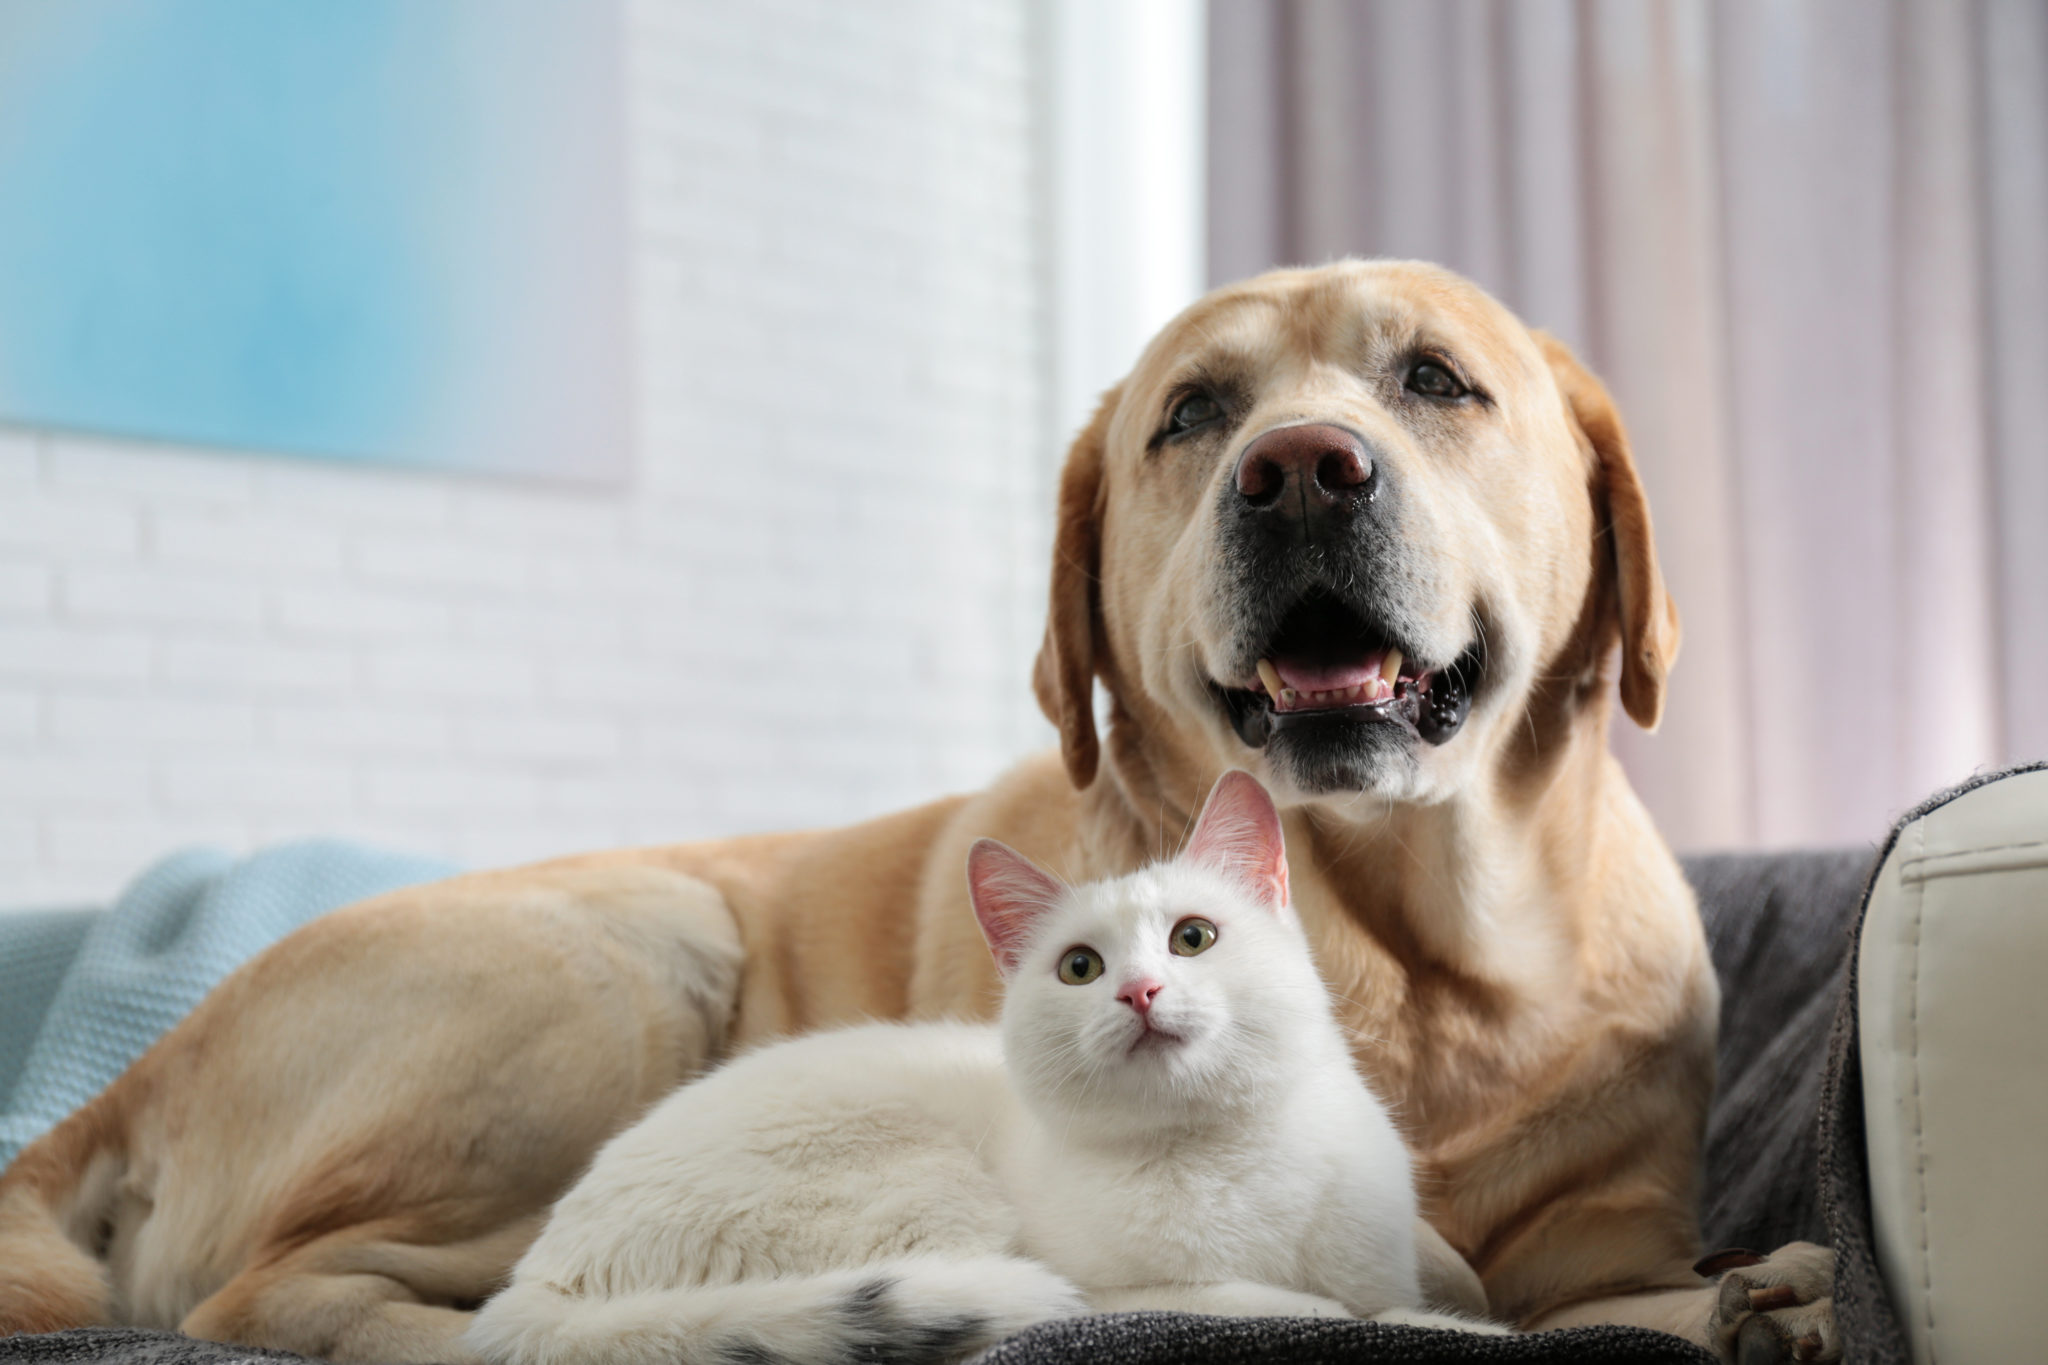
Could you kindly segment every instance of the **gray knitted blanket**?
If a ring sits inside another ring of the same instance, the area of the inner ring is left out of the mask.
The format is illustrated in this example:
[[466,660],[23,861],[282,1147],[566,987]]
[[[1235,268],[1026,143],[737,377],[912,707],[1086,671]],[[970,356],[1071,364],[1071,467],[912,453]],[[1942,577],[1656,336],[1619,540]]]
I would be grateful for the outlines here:
[[[1871,874],[1885,847],[1770,855],[1724,855],[1689,859],[1685,869],[1697,890],[1724,999],[1719,1047],[1720,1085],[1706,1137],[1703,1225],[1707,1246],[1769,1249],[1799,1239],[1831,1243],[1838,1253],[1837,1307],[1850,1365],[1904,1365],[1908,1358],[1897,1321],[1882,1291],[1871,1246],[1853,1001],[1854,943]],[[1044,1324],[999,1344],[977,1358],[975,1365],[1238,1365],[1303,1365],[1354,1362],[1642,1362],[1646,1365],[1713,1365],[1712,1355],[1668,1335],[1634,1328],[1582,1328],[1509,1337],[1486,1337],[1372,1323],[1295,1319],[1238,1319],[1132,1312]],[[86,1329],[0,1339],[0,1365],[237,1365],[303,1361],[305,1357],[198,1342],[172,1334],[123,1329]],[[1906,817],[1915,818],[2000,773],[1942,794]]]

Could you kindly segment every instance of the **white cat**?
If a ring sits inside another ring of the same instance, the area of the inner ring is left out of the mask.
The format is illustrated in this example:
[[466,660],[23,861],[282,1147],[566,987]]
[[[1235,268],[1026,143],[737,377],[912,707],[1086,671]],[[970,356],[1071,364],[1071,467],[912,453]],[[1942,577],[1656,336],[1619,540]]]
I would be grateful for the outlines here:
[[[467,1334],[470,1347],[501,1365],[673,1365],[733,1361],[941,1360],[963,1355],[1038,1321],[1096,1310],[1151,1308],[1234,1315],[1355,1315],[1495,1331],[1489,1324],[1420,1312],[1417,1229],[1439,1255],[1457,1259],[1417,1218],[1408,1157],[1385,1111],[1358,1075],[1290,906],[1278,814],[1254,778],[1233,772],[1216,785],[1182,857],[1119,879],[1068,889],[1006,846],[984,839],[968,859],[973,905],[1007,985],[1000,1028],[948,1023],[862,1026],[770,1045],[682,1088],[604,1148]],[[1451,1274],[1470,1299],[1478,1284],[1459,1260]]]

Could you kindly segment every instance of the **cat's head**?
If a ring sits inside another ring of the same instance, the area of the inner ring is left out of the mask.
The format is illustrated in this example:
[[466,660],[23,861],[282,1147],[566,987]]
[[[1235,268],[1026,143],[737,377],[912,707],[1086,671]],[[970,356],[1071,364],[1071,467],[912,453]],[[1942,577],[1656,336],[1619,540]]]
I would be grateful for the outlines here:
[[1216,783],[1182,855],[1120,878],[1069,888],[1001,842],[981,839],[969,854],[969,880],[974,909],[1005,982],[1004,1041],[1011,1071],[1029,1103],[1058,1111],[1066,1121],[1123,1131],[1190,1122],[1258,1101],[1309,1064],[1327,1061],[1334,1033],[1326,993],[1290,904],[1282,830],[1272,799],[1250,774],[1232,771]]

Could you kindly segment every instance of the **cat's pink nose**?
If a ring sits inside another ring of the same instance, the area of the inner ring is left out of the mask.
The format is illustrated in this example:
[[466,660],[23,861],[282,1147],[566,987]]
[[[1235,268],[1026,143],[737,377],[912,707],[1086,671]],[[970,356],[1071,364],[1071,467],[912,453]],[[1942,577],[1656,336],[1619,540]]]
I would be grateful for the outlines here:
[[1156,997],[1162,989],[1162,983],[1149,978],[1142,978],[1127,982],[1117,991],[1117,998],[1128,1004],[1142,1017],[1147,1016]]

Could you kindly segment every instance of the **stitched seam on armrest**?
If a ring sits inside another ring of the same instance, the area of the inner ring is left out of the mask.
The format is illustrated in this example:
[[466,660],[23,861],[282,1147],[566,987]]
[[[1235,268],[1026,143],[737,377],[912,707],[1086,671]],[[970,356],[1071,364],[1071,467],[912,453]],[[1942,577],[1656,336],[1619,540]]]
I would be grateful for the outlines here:
[[[1924,921],[1926,891],[1923,883],[1911,887],[1912,907],[1912,930],[1908,948],[1910,956],[1909,1008],[1906,1049],[1911,1068],[1911,1126],[1917,1171],[1923,1320],[1926,1328],[1930,1363],[1938,1358],[1934,1322],[1927,1186],[1927,1166],[1921,1088],[1919,1013],[1921,943]],[[1924,848],[1925,826],[1917,823],[1913,829],[1916,843]]]
[[1999,844],[1948,850],[1938,853],[1921,853],[1901,860],[1899,864],[1901,878],[1929,877],[1940,873],[1953,863],[1989,854],[2027,850],[2041,850],[2048,855],[2048,840],[2025,840]]

